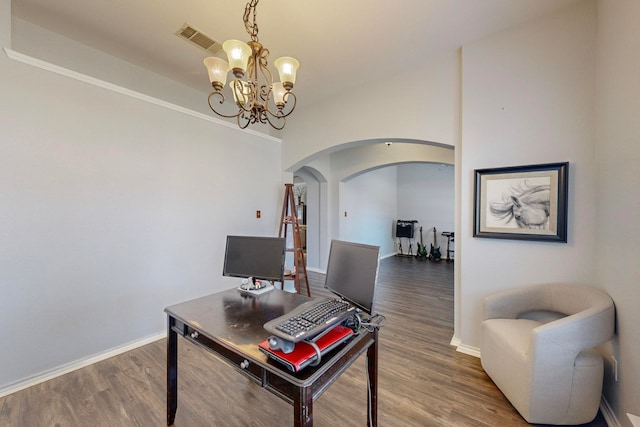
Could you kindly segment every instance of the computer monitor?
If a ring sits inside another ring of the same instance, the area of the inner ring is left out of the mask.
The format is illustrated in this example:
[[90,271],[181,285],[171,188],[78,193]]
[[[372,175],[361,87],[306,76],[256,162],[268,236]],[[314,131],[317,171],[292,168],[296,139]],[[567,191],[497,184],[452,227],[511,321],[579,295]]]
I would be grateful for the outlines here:
[[247,278],[252,278],[255,284],[255,280],[283,281],[283,275],[285,259],[285,239],[277,237],[235,236],[227,236],[226,247],[223,271],[224,276]]
[[379,260],[380,247],[376,246],[337,240],[332,240],[327,267],[325,283],[324,287],[363,310],[369,314],[373,313],[374,302]]

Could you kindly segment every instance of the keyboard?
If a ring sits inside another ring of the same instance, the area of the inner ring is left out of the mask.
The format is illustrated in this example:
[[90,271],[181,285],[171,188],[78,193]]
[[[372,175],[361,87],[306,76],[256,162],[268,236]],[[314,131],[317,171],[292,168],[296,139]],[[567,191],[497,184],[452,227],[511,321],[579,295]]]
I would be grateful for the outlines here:
[[290,341],[295,343],[307,339],[313,338],[328,329],[343,322],[355,311],[355,307],[344,301],[337,299],[323,299],[310,301],[302,304],[290,312],[283,315],[264,324],[264,328],[271,333],[285,340]]

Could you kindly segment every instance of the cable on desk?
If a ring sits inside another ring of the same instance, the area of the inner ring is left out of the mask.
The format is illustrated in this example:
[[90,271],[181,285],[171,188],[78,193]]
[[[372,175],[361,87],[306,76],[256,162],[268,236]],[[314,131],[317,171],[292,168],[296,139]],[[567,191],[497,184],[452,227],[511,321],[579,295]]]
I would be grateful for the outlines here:
[[355,334],[359,334],[362,328],[368,332],[371,332],[384,326],[386,319],[384,315],[378,314],[365,318],[364,319],[362,313],[355,313],[342,323],[343,325],[352,329]]
[[315,361],[310,364],[310,366],[318,366],[321,360],[321,351],[319,347],[314,341],[310,340],[304,340],[303,342],[307,343],[308,344],[313,347],[316,353],[317,357]]
[[369,332],[373,332],[375,329],[379,329],[385,325],[386,321],[386,316],[379,314],[374,314],[374,315],[365,320],[361,319],[359,315],[357,315],[359,326],[365,329]]

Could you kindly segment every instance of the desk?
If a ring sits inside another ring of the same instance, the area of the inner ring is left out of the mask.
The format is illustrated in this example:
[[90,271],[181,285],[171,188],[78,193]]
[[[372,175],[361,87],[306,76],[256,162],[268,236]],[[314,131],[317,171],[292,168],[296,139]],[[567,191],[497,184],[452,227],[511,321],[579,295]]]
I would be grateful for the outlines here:
[[168,317],[167,358],[167,425],[173,425],[178,404],[178,373],[177,364],[178,334],[209,351],[267,390],[293,405],[294,413],[294,427],[313,426],[313,403],[362,353],[367,352],[367,371],[370,394],[367,411],[368,425],[377,427],[377,329],[372,332],[364,331],[323,358],[317,367],[308,367],[297,373],[292,373],[277,362],[271,360],[258,349],[258,343],[269,337],[262,324],[287,312],[309,299],[304,296],[277,290],[258,296],[246,296],[234,289],[225,291],[167,307],[165,311]]

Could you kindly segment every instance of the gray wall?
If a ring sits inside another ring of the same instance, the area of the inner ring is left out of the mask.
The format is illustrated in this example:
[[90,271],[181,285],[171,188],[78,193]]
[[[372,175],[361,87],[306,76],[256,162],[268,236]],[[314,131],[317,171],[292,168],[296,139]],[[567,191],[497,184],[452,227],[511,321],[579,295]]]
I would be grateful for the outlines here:
[[[247,231],[268,234],[277,229],[281,169],[289,170],[313,154],[347,142],[392,137],[444,143],[457,148],[458,247],[456,285],[456,337],[463,346],[478,347],[477,327],[482,297],[496,289],[549,280],[586,283],[607,290],[617,303],[617,338],[604,350],[607,361],[605,395],[621,425],[630,426],[625,412],[640,412],[640,347],[637,281],[638,231],[638,112],[640,66],[637,23],[640,12],[638,2],[611,0],[583,1],[564,11],[485,38],[439,58],[431,58],[398,79],[422,76],[408,101],[392,90],[394,110],[377,101],[377,92],[366,87],[344,94],[344,99],[299,110],[285,132],[283,145],[155,106],[0,57],[0,119],[3,131],[0,158],[0,188],[4,200],[0,214],[0,275],[3,342],[12,342],[12,351],[0,353],[0,387],[158,332],[163,326],[163,305],[230,285],[219,277],[222,250],[217,244],[227,232]],[[490,241],[471,238],[473,168],[570,160],[570,241],[564,245]],[[0,40],[5,48],[10,44],[10,17],[3,12],[0,16]],[[136,325],[127,331],[107,320],[114,314]],[[618,383],[611,378],[610,355],[620,360]],[[169,95],[182,105],[196,101],[178,98],[188,91],[172,88]],[[228,161],[241,158],[251,163],[241,172]],[[344,121],[346,109],[363,113]],[[255,209],[263,209],[263,221],[255,221]],[[531,264],[530,259],[543,259],[545,268]],[[10,10],[10,0],[0,0],[3,10]],[[279,168],[263,167],[264,157]],[[84,333],[97,327],[95,337]],[[254,166],[259,176],[247,174]]]
[[[460,338],[467,346],[479,347],[483,297],[495,291],[527,284],[546,282],[580,283],[595,286],[596,202],[594,188],[596,177],[594,121],[595,109],[595,3],[584,3],[550,16],[484,38],[463,48],[463,114],[460,170],[463,220],[461,226],[460,239],[464,249],[461,259],[463,278],[461,289],[463,319]],[[474,169],[569,161],[569,210],[568,243],[526,242],[521,241],[473,238]]]
[[[430,82],[439,81],[442,88],[450,88],[444,74],[455,79],[455,87],[447,95],[424,84],[416,89],[421,102],[441,102],[440,96],[450,97],[435,116],[429,103],[415,107],[411,100],[393,99],[395,108],[380,112],[364,87],[345,94],[343,98],[305,110],[283,139],[285,166],[302,161],[310,153],[359,139],[403,137],[455,144],[458,204],[456,283],[456,335],[454,339],[462,350],[477,351],[479,344],[479,323],[484,295],[508,287],[549,281],[581,283],[605,289],[617,302],[617,339],[601,349],[605,357],[605,397],[619,423],[630,426],[625,412],[640,413],[640,358],[638,273],[638,179],[637,168],[640,146],[638,139],[639,58],[629,52],[638,52],[638,2],[607,0],[586,0],[553,14],[481,39],[462,47],[459,63],[446,56],[439,60],[429,59],[419,71]],[[501,241],[473,238],[473,170],[479,168],[533,164],[560,161],[570,161],[569,218],[569,241],[565,244]],[[327,115],[334,124],[351,111],[363,111],[363,116],[326,130],[312,123],[318,115]],[[440,123],[453,124],[450,134],[433,125],[432,117],[440,118],[447,116]],[[619,361],[619,381],[612,380],[611,355]],[[423,114],[419,120],[406,120],[417,111]],[[297,144],[306,134],[311,135],[306,145]]]
[[613,377],[610,357],[605,372],[605,395],[624,426],[631,426],[624,414],[629,412],[640,416],[640,309],[640,271],[638,267],[640,228],[638,217],[640,210],[640,175],[637,168],[640,163],[640,121],[638,117],[640,110],[640,55],[630,53],[640,51],[640,34],[637,23],[640,16],[640,2],[623,2],[609,0],[598,2],[596,97],[597,112],[596,129],[596,148],[597,176],[595,187],[597,202],[597,220],[596,224],[597,244],[593,261],[597,266],[597,284],[608,292],[616,302],[617,324],[617,336],[607,349],[607,353],[615,356],[618,361],[618,383]]
[[416,243],[420,239],[419,227],[423,227],[423,242],[428,249],[434,241],[433,227],[436,228],[437,245],[441,248],[442,256],[445,256],[447,240],[440,233],[444,231],[455,231],[454,198],[455,193],[454,178],[454,165],[426,163],[428,164],[406,164],[398,166],[398,216],[402,219],[413,219],[418,220],[415,231],[414,253],[415,253]]
[[[221,277],[226,234],[276,234],[283,194],[279,142],[161,106],[136,97],[83,82],[8,58],[4,53],[0,57],[0,125],[2,132],[0,147],[0,264],[1,312],[0,393],[15,383],[52,372],[119,347],[164,332],[166,322],[163,310],[167,305],[234,286],[235,279]],[[261,220],[254,217],[257,209],[263,211]]]

